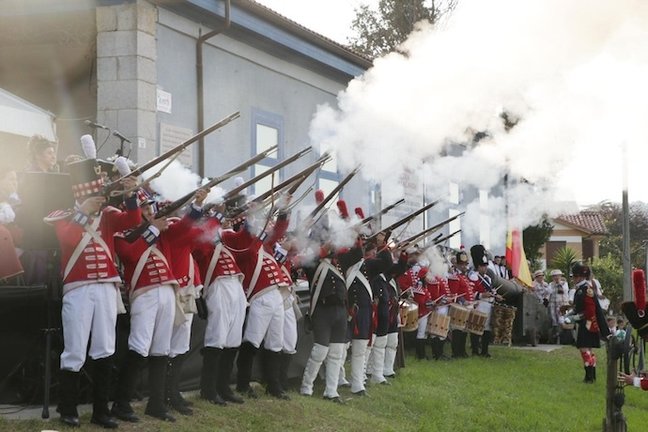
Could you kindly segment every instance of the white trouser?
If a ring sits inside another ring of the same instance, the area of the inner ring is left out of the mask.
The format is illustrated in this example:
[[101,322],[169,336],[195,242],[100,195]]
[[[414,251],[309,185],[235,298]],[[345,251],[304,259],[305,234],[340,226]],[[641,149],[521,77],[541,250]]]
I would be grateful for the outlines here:
[[427,337],[427,333],[426,335],[428,321],[430,314],[425,315],[419,318],[417,332],[416,338],[419,339],[426,339]]
[[351,345],[352,352],[351,363],[351,392],[356,393],[365,390],[364,382],[365,378],[365,354],[367,350],[368,340],[366,339],[353,339]]
[[[63,296],[61,313],[64,339],[64,350],[60,358],[60,369],[78,372],[86,361],[86,351],[92,359],[101,359],[112,355],[115,350],[115,333],[117,313],[116,286],[112,283],[92,283],[72,289]],[[88,352],[88,342],[90,338],[90,348]]]
[[278,289],[273,289],[255,297],[250,303],[250,307],[247,319],[247,324],[243,338],[243,342],[249,342],[258,349],[263,341],[264,349],[279,353],[283,347],[284,315],[285,315],[283,299]]
[[385,349],[385,358],[383,372],[383,376],[387,377],[395,375],[394,367],[395,359],[397,354],[398,342],[398,332],[387,333],[387,341]]
[[[372,368],[373,364],[369,361],[372,354],[373,350],[371,345],[367,345],[367,347],[365,351],[364,360],[364,373],[365,377],[364,378],[366,382],[366,376],[372,374]],[[373,334],[372,337],[372,341],[375,341],[377,335]]]
[[185,318],[182,323],[173,327],[171,341],[169,357],[173,358],[189,351],[190,346],[191,330],[194,314],[190,313],[185,315]]
[[315,343],[312,348],[310,356],[305,367],[300,390],[300,394],[311,396],[313,393],[313,384],[320,369],[321,365],[326,358],[329,350],[329,347]]
[[346,378],[346,372],[345,365],[348,353],[348,349],[350,348],[350,343],[345,343],[344,346],[340,368],[339,376],[338,381],[338,386],[341,386],[350,385],[350,383]]
[[375,337],[372,347],[371,352],[371,358],[372,362],[370,367],[371,371],[371,383],[381,383],[386,381],[383,375],[385,358],[385,349],[387,341],[387,335],[383,336],[379,336]]
[[[292,302],[289,308],[285,309],[284,323],[283,328],[283,347],[282,352],[289,354],[295,354],[298,338],[297,325],[297,321],[294,310],[292,306]],[[289,296],[289,300],[292,300],[292,294]]]
[[204,346],[216,348],[235,348],[240,346],[241,342],[247,304],[243,288],[238,277],[234,276],[223,276],[217,278],[204,292],[208,312],[207,325],[205,331]]
[[145,357],[152,356],[168,356],[170,352],[171,339],[176,308],[174,288],[172,285],[161,285],[137,296],[131,303],[131,328],[128,343],[130,349]]
[[347,345],[343,343],[330,343],[328,353],[326,360],[326,381],[324,395],[325,398],[334,398],[339,397],[337,390],[338,386],[339,372],[342,365],[343,367],[343,353]]

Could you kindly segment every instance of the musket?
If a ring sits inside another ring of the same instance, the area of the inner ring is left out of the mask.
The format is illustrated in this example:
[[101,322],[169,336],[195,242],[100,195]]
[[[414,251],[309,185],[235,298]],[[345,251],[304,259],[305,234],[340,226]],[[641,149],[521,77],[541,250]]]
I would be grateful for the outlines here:
[[227,201],[236,196],[241,192],[251,185],[256,183],[260,180],[270,175],[293,162],[299,159],[310,152],[313,148],[309,146],[295,154],[289,158],[271,167],[267,170],[244,183],[237,187],[227,192],[222,198],[223,201]]
[[199,189],[209,189],[217,185],[242,172],[249,167],[262,160],[277,149],[278,145],[276,145],[260,153],[244,162],[221,176],[214,178],[207,183],[202,185],[166,206],[157,213],[156,217],[163,217],[172,213],[186,204],[195,194]]
[[317,205],[313,211],[309,214],[306,220],[314,220],[315,216],[342,190],[345,186],[359,171],[360,167],[357,167],[352,171],[331,191],[321,203]]
[[440,244],[449,239],[462,231],[460,229],[434,242],[434,245],[436,245]]
[[228,217],[235,217],[247,210],[252,206],[252,203],[258,204],[264,201],[276,193],[290,186],[288,193],[292,195],[307,178],[318,168],[330,159],[330,155],[325,154],[314,163],[309,166],[278,185],[256,197],[255,199],[239,208],[233,210],[232,214]]
[[172,156],[182,151],[189,146],[212,132],[223,127],[240,116],[240,112],[237,111],[193,136],[170,150],[137,168],[130,173],[105,186],[104,192],[107,196],[121,185],[121,181],[127,177],[139,175]]
[[439,223],[416,234],[402,241],[398,242],[395,248],[397,249],[401,249],[416,241],[422,240],[430,235],[439,228],[462,216],[466,212],[462,212]]
[[387,213],[402,203],[406,201],[405,200],[404,198],[388,206],[376,213],[370,216],[363,219],[360,223],[360,225],[364,225],[370,222]]
[[420,209],[413,212],[408,215],[397,221],[391,225],[377,232],[371,236],[367,238],[367,241],[370,241],[376,238],[378,234],[392,231],[397,228],[407,223],[419,215],[431,208],[439,202],[439,199],[426,205]]

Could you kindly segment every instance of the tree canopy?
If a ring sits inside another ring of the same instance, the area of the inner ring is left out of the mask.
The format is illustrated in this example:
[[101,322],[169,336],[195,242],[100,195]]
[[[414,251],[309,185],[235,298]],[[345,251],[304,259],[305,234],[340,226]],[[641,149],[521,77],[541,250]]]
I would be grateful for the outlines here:
[[425,20],[433,24],[437,22],[454,9],[457,0],[379,0],[378,9],[374,10],[367,5],[362,5],[355,10],[356,16],[351,24],[356,36],[349,39],[350,47],[372,58],[379,57],[396,50],[399,45],[406,40],[419,21]]

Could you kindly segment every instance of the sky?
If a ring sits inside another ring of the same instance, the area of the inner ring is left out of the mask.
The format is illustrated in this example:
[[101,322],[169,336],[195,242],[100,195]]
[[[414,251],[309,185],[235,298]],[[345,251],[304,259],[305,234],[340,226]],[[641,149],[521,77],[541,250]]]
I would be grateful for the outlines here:
[[376,5],[379,0],[256,0],[260,3],[301,24],[306,27],[332,39],[340,43],[346,43],[347,37],[351,35],[350,26],[355,15],[353,10],[363,4]]
[[[392,55],[376,61],[373,69],[350,83],[349,88],[338,96],[338,108],[320,110],[311,127],[311,139],[322,142],[327,149],[357,149],[357,153],[373,152],[395,140],[412,142],[409,148],[394,146],[399,155],[408,154],[420,160],[431,154],[438,154],[447,139],[458,139],[467,127],[497,128],[495,110],[509,109],[524,120],[512,135],[495,130],[494,138],[461,160],[461,166],[471,167],[462,173],[453,158],[443,158],[422,168],[436,173],[448,171],[468,183],[477,185],[492,182],[503,172],[503,159],[509,159],[517,174],[532,181],[549,183],[550,194],[533,198],[546,207],[556,208],[553,201],[575,201],[582,206],[606,200],[620,201],[624,174],[628,172],[630,200],[648,201],[648,170],[644,169],[648,146],[643,146],[645,109],[642,97],[648,94],[643,77],[648,70],[648,57],[637,43],[647,35],[648,9],[640,0],[620,0],[613,5],[604,0],[574,0],[567,8],[558,0],[519,2],[512,0],[492,0],[488,7],[478,0],[462,0],[446,29],[425,29],[406,42],[409,58]],[[355,8],[362,4],[376,5],[378,0],[257,0],[295,21],[340,43],[346,43]],[[351,133],[380,118],[394,118],[402,113],[403,127],[399,130],[374,130],[374,137],[361,137]],[[408,75],[426,108],[410,110],[412,106],[423,106],[392,92],[397,78]],[[482,167],[491,163],[500,168],[482,176],[473,175]],[[628,170],[623,171],[623,147],[627,149]],[[377,110],[378,102],[390,100],[389,109]],[[377,169],[365,176],[379,178],[385,174]],[[431,130],[421,133],[423,122],[429,122]],[[359,154],[345,153],[348,160],[355,161]],[[412,158],[399,158],[403,165],[411,164]],[[384,152],[385,158],[395,158],[392,152]]]

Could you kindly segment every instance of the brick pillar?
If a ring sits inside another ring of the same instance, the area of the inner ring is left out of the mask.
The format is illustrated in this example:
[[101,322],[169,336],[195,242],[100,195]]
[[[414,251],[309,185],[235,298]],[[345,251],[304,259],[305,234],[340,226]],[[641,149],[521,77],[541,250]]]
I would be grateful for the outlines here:
[[[157,47],[156,38],[157,10],[155,6],[144,0],[137,0],[133,2],[112,6],[97,7],[96,12],[97,38],[97,116],[98,122],[117,130],[132,141],[132,150],[130,157],[133,161],[146,162],[157,155],[156,90],[157,79],[156,66]],[[119,146],[119,140],[113,136],[99,153],[103,157],[112,155]],[[107,132],[101,130],[98,136],[98,146],[106,138]],[[124,150],[128,154],[128,146]]]

